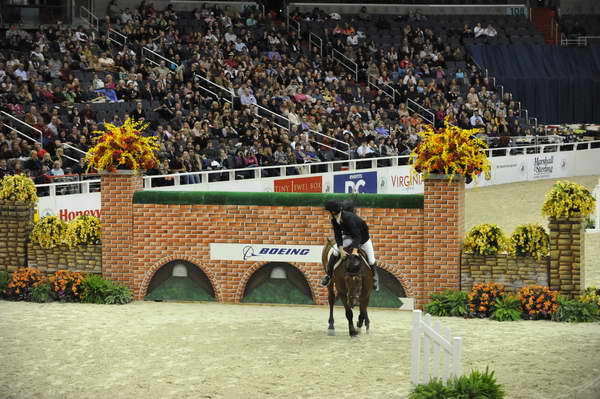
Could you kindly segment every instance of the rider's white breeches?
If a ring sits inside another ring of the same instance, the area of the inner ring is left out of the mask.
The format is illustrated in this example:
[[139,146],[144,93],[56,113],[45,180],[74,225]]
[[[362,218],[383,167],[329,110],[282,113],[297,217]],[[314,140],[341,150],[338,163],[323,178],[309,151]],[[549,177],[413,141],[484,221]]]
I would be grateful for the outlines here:
[[[374,252],[373,245],[371,239],[370,239],[359,247],[366,253],[368,259],[369,265],[375,264],[376,260]],[[343,239],[343,246],[346,247],[352,244],[352,239],[345,236]],[[339,256],[339,250],[337,244],[332,247],[334,256]]]

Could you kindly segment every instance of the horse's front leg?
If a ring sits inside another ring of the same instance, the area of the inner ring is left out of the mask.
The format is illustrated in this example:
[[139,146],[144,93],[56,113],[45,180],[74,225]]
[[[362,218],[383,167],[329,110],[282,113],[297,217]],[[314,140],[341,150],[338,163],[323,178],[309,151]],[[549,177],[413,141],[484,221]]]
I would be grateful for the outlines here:
[[348,322],[349,332],[350,337],[355,337],[359,334],[358,333],[354,326],[353,319],[353,313],[351,308],[346,304],[345,305],[345,311]]
[[370,323],[367,310],[368,300],[367,298],[367,302],[363,302],[361,299],[360,310],[360,311],[358,323],[358,328],[361,328],[364,322],[367,334],[369,331]]
[[333,312],[335,301],[335,295],[332,283],[328,288],[328,300],[330,311],[330,313],[328,323],[329,323],[328,330],[328,335],[333,336],[335,335],[334,321]]

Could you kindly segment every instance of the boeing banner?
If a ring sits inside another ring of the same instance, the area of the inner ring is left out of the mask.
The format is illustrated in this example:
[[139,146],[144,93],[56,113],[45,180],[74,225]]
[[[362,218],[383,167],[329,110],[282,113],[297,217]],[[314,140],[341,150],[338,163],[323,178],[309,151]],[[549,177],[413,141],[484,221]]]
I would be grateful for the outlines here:
[[377,171],[371,172],[355,173],[334,175],[334,193],[377,193]]
[[267,244],[240,244],[218,243],[210,243],[210,260],[232,260],[254,262],[270,262],[274,261],[293,262],[310,262],[321,263],[321,254],[324,246],[306,245],[289,245]]

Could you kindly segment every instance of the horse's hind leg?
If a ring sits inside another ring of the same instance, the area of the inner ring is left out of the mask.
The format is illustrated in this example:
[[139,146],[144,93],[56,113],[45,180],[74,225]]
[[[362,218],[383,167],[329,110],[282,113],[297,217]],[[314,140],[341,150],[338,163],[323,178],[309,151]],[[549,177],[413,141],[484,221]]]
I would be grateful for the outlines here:
[[333,314],[333,310],[335,302],[335,295],[334,290],[332,286],[328,286],[328,300],[330,309],[330,313],[328,323],[329,323],[328,330],[328,335],[333,336],[335,335],[334,320]]

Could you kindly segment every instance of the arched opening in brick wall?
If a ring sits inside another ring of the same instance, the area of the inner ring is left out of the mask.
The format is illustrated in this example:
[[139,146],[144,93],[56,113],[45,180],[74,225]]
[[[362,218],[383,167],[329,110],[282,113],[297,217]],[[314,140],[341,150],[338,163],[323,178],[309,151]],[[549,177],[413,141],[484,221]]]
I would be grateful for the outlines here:
[[271,262],[265,264],[257,270],[249,279],[244,290],[244,294],[241,302],[252,303],[274,303],[297,304],[315,304],[310,287],[303,273],[291,264],[283,262]]
[[380,290],[377,292],[374,291],[370,299],[370,306],[375,307],[383,307],[398,308],[402,306],[402,302],[397,298],[404,298],[407,296],[404,288],[399,280],[391,273],[379,267],[378,271],[380,284]]
[[157,270],[149,284],[145,300],[151,300],[166,301],[173,300],[196,301],[215,301],[215,293],[211,283],[205,273],[198,267],[192,263],[184,260],[174,260],[167,263]]

